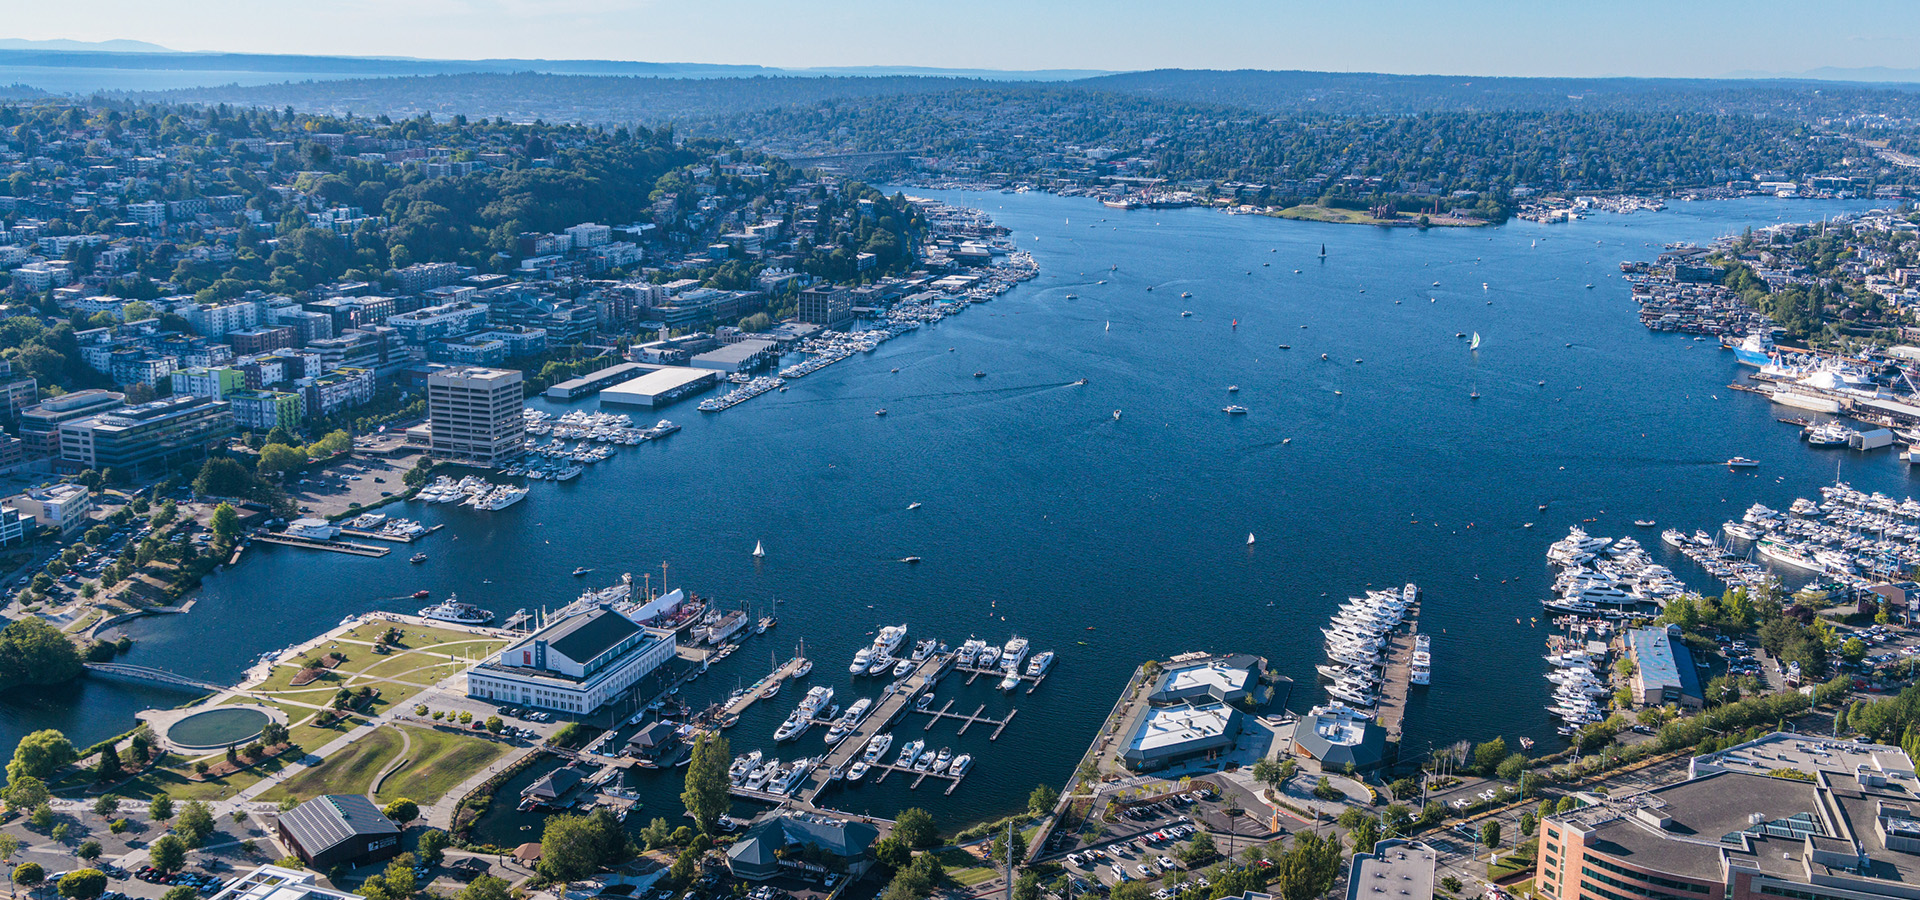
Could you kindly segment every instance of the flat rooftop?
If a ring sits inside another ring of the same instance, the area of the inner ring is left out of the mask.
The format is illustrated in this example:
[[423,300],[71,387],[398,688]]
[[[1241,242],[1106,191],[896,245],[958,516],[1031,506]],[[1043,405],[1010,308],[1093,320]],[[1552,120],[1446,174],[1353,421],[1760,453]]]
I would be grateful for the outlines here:
[[1244,690],[1251,676],[1248,670],[1216,662],[1202,665],[1183,666],[1169,670],[1162,689],[1167,692],[1182,693],[1200,691],[1209,691],[1224,695]]
[[1177,706],[1150,710],[1136,732],[1131,745],[1133,749],[1150,753],[1176,747],[1197,741],[1219,738],[1226,733],[1233,711],[1223,704],[1212,703],[1196,706]]
[[1810,774],[1819,771],[1853,773],[1863,770],[1885,774],[1889,779],[1904,780],[1912,787],[1914,783],[1913,764],[1898,747],[1781,732],[1775,732],[1752,741],[1693,758],[1689,767],[1692,777],[1725,771],[1765,774],[1782,769],[1791,769]]
[[1317,707],[1309,712],[1307,721],[1311,724],[1313,731],[1331,744],[1352,746],[1360,744],[1364,740],[1366,729],[1374,721],[1370,715],[1342,706]]
[[1398,899],[1424,900],[1435,896],[1435,875],[1438,855],[1433,849],[1418,841],[1388,840],[1377,843],[1372,853],[1357,853],[1353,858],[1347,896],[1351,900],[1379,896]]
[[623,403],[638,405],[651,405],[655,397],[714,376],[714,370],[672,366],[661,368],[602,391],[600,397],[602,402]]

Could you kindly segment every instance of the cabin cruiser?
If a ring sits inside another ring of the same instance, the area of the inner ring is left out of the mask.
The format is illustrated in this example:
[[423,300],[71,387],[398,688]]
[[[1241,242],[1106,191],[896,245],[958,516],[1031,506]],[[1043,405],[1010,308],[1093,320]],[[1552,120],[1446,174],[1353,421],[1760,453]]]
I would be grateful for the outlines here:
[[870,675],[883,675],[892,669],[896,662],[893,657],[882,651],[876,651],[870,662],[866,673]]
[[736,786],[743,786],[749,776],[760,764],[763,755],[760,750],[754,750],[747,754],[736,758],[729,768],[729,777],[732,784]]
[[873,649],[864,647],[856,651],[849,669],[850,674],[857,675],[865,674],[871,663],[873,655]]
[[1048,650],[1035,655],[1029,662],[1024,673],[1031,678],[1038,678],[1046,673],[1055,659],[1055,651]]
[[902,644],[907,634],[908,625],[903,624],[896,626],[885,626],[880,629],[873,643],[874,647],[890,656],[897,652]]
[[960,666],[967,667],[974,666],[981,652],[986,646],[984,641],[976,639],[969,639],[963,643],[957,653],[957,661]]
[[970,754],[960,754],[953,759],[948,768],[948,773],[951,777],[958,778],[966,774],[972,763],[972,758]]
[[1015,636],[1008,640],[1002,650],[999,664],[1002,669],[1017,673],[1024,662],[1029,649],[1029,643],[1027,639]]
[[892,744],[893,738],[892,733],[880,733],[870,739],[862,756],[862,760],[870,764],[879,763],[883,759],[885,754]]
[[452,594],[444,602],[419,610],[419,616],[426,619],[465,625],[483,625],[494,620],[494,613],[470,604],[457,602]]
[[911,768],[916,760],[922,756],[925,748],[925,741],[916,739],[903,747],[895,762],[895,766],[899,768]]

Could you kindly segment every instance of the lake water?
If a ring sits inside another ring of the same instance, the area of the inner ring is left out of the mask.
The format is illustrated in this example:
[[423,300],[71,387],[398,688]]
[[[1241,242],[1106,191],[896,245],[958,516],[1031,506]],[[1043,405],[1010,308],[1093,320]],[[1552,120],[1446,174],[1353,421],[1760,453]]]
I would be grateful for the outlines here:
[[[917,803],[950,825],[1018,808],[1035,783],[1061,784],[1138,662],[1194,649],[1261,653],[1297,682],[1295,709],[1318,702],[1319,625],[1345,596],[1413,580],[1427,590],[1421,627],[1434,635],[1434,686],[1416,695],[1405,729],[1408,753],[1453,740],[1528,735],[1555,747],[1537,616],[1552,579],[1544,549],[1582,519],[1597,535],[1635,535],[1695,587],[1719,587],[1631,519],[1709,530],[1757,500],[1780,508],[1839,475],[1865,489],[1911,494],[1906,468],[1889,453],[1811,452],[1760,398],[1726,390],[1738,368],[1713,342],[1643,330],[1616,263],[1778,219],[1809,220],[1865,205],[1766,200],[1680,204],[1665,212],[1483,229],[1388,230],[1226,216],[1203,210],[1119,212],[1056,196],[922,192],[989,210],[1040,263],[1041,277],[995,300],[715,416],[684,403],[665,412],[686,430],[603,463],[569,484],[538,483],[526,502],[492,515],[415,503],[389,511],[447,527],[422,543],[432,561],[413,567],[402,552],[374,561],[257,544],[239,567],[209,580],[192,614],[134,622],[131,661],[209,680],[233,680],[258,653],[304,639],[355,612],[418,609],[406,595],[421,587],[500,611],[559,605],[626,572],[647,573],[727,602],[779,610],[780,623],[690,688],[699,703],[756,677],[801,638],[842,705],[858,696],[844,663],[881,623],[911,623],[914,638],[1025,637],[1060,658],[1040,691],[1006,700],[986,685],[942,687],[957,709],[1020,710],[998,743],[938,725],[926,738],[976,755],[975,773],[950,798],[890,781],[827,802],[880,815]],[[183,702],[185,696],[96,682],[73,689],[73,704],[36,697],[0,702],[0,743],[32,727],[62,726],[80,743],[126,728],[135,709]],[[737,751],[764,744],[795,698],[782,694],[728,733]],[[648,816],[675,814],[676,774],[644,784]],[[1736,475],[1717,463],[1737,454],[1764,464]],[[505,840],[521,823],[502,816],[488,836]],[[817,731],[782,756],[820,751]],[[1484,336],[1476,355],[1457,334]]]

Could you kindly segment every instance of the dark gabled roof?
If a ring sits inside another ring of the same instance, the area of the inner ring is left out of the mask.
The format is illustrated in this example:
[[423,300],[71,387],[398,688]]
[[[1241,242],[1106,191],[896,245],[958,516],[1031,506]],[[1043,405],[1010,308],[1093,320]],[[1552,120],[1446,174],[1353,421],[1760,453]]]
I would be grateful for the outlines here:
[[279,821],[309,855],[316,855],[356,836],[399,835],[402,829],[384,815],[364,795],[324,795],[305,802],[282,814]]
[[584,780],[585,776],[571,767],[562,767],[540,777],[523,791],[523,796],[534,796],[549,800],[561,797]]
[[551,649],[576,662],[584,664],[641,630],[639,626],[619,613],[607,608],[598,608],[573,617],[552,627],[544,637]]
[[832,855],[845,858],[862,855],[879,838],[879,829],[861,822],[832,820],[824,821],[792,816],[778,816],[762,823],[747,834],[728,855],[738,861],[751,863],[771,860],[774,851],[789,845],[799,844],[812,845]]
[[643,728],[626,743],[629,748],[640,748],[647,749],[668,745],[676,739],[676,730],[674,726],[662,721],[656,721]]

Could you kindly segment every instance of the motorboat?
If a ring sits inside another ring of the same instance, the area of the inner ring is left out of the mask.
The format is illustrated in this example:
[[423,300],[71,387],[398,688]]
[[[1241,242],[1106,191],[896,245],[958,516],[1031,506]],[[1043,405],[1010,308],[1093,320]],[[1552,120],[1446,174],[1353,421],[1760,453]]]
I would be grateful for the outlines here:
[[895,766],[901,768],[911,768],[914,764],[923,754],[925,747],[925,741],[917,739],[904,746],[896,759]]
[[951,761],[948,768],[948,775],[956,779],[965,775],[972,762],[971,754],[960,754]]

